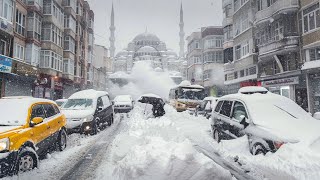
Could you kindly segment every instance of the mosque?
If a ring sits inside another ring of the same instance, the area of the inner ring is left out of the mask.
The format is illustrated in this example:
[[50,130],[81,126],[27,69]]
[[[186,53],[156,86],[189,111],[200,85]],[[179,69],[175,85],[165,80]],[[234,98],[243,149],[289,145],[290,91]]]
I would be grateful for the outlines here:
[[180,50],[179,57],[177,54],[167,47],[166,43],[160,40],[155,34],[149,33],[147,29],[144,33],[138,34],[132,41],[128,43],[127,48],[115,54],[115,41],[114,10],[112,5],[111,18],[110,35],[110,55],[113,61],[113,72],[121,71],[130,74],[132,68],[136,62],[143,61],[147,62],[157,71],[162,71],[181,72],[181,74],[183,70],[184,54],[184,47],[185,43],[184,38],[185,34],[183,28],[184,30],[183,13],[182,5],[181,3],[180,14],[180,34],[179,32],[180,40]]

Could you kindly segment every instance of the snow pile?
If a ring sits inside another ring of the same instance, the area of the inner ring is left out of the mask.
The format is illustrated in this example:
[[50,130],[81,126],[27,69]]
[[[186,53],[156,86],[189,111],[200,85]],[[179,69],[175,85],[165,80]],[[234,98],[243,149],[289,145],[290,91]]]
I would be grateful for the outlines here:
[[137,99],[141,95],[147,93],[153,93],[158,95],[162,97],[163,98],[167,98],[169,94],[170,89],[175,86],[175,85],[168,72],[156,72],[148,63],[141,61],[134,63],[134,65],[132,71],[130,75],[132,82],[131,81],[127,84],[121,87],[114,85],[110,87],[109,91],[113,96],[125,94],[131,93],[129,94],[132,95],[134,99]]
[[[144,120],[141,109],[136,108],[133,113],[131,119],[125,123],[125,128],[123,128],[112,144],[105,162],[97,171],[97,179],[153,179],[157,180],[168,179],[194,179],[198,180],[205,179],[232,179],[230,173],[199,152],[194,149],[192,141],[186,135],[190,132],[184,132],[184,129],[180,128],[167,116],[160,118]],[[165,107],[170,115],[172,111]]]

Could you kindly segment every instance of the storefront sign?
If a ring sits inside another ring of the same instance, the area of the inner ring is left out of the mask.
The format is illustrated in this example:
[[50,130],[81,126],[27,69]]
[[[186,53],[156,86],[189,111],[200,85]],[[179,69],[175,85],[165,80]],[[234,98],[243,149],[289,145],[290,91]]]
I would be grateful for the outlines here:
[[0,72],[5,73],[11,73],[12,67],[12,59],[8,57],[0,55]]
[[273,80],[263,82],[263,86],[265,87],[280,86],[286,86],[290,85],[299,84],[299,77],[290,77],[292,78],[288,78]]

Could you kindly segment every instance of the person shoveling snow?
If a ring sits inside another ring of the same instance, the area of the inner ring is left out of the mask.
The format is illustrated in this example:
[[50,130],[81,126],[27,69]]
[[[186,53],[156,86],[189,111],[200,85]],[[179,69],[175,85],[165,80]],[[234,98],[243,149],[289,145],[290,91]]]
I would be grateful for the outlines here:
[[138,102],[145,104],[146,104],[145,107],[144,114],[147,114],[147,118],[149,118],[151,113],[149,112],[148,111],[148,105],[152,105],[152,113],[153,117],[160,117],[164,115],[165,113],[164,106],[165,104],[163,100],[160,96],[153,94],[144,94],[139,98]]

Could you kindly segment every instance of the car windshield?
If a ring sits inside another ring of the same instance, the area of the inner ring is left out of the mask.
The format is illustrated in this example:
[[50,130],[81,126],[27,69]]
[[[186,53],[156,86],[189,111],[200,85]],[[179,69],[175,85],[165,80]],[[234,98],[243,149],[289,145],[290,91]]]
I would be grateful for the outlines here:
[[195,89],[185,88],[181,88],[179,96],[179,99],[197,100],[203,100],[205,96],[204,90],[202,89]]
[[116,102],[130,102],[131,100],[130,96],[118,96],[113,100]]
[[93,100],[91,99],[68,99],[66,103],[63,105],[62,109],[79,110],[87,109],[91,109],[95,108],[93,106]]

